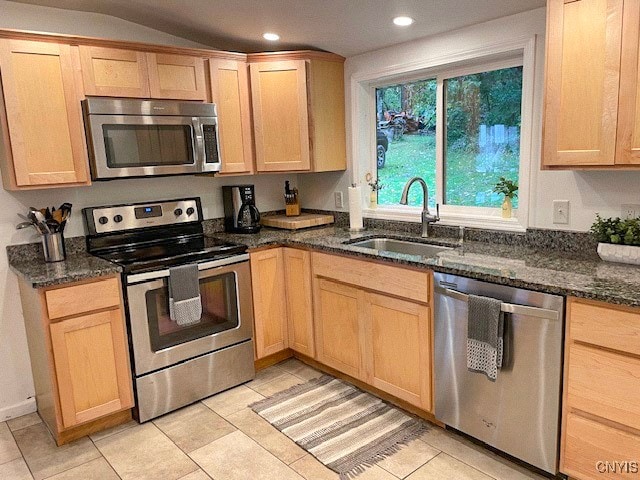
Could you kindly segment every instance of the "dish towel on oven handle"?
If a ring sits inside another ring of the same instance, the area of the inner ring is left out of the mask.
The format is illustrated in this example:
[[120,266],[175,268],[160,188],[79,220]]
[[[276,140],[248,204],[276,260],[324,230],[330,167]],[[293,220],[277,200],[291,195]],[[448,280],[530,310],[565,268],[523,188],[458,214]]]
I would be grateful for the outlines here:
[[492,381],[496,381],[498,370],[503,366],[504,336],[504,314],[501,310],[502,301],[488,297],[469,295],[468,308],[467,349],[467,366],[470,371],[483,373]]
[[198,274],[198,264],[189,264],[170,268],[169,271],[168,289],[169,293],[169,312],[171,320],[175,321],[179,326],[186,326],[196,324],[200,322],[202,313],[202,307]]

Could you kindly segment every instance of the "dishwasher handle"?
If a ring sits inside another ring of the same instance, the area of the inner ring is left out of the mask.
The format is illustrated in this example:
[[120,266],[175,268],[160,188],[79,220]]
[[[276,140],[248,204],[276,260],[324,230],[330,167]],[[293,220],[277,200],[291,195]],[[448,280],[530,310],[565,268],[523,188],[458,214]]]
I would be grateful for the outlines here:
[[[552,320],[557,320],[561,317],[559,311],[547,309],[503,302],[501,305],[501,310],[502,312]],[[449,288],[436,287],[435,291],[439,294],[445,295],[460,301],[468,302],[469,295]]]

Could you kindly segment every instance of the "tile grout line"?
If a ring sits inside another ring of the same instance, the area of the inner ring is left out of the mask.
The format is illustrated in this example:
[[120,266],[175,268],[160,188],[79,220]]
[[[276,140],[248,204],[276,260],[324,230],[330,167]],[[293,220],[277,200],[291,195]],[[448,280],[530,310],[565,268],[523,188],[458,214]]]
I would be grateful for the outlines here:
[[[14,432],[7,426],[7,427],[17,447],[19,452],[20,452],[21,458],[27,467],[28,470],[33,480],[34,477],[35,478],[34,474],[26,459],[22,450],[14,434]],[[50,436],[51,434],[47,427],[47,432]],[[19,429],[15,431],[18,431],[23,429]],[[23,428],[27,428],[29,427],[25,427]],[[13,459],[16,460],[18,459]],[[4,462],[7,463],[9,462]]]
[[[466,461],[451,453],[441,450],[439,455],[444,454],[464,464],[478,472],[494,480],[500,480],[500,479],[470,464]],[[435,449],[439,449],[426,441],[419,439],[422,441]],[[428,461],[424,464],[429,463]]]
[[[100,454],[100,455],[110,467],[114,472],[118,478],[122,480],[122,477],[121,477],[116,469],[103,454],[102,452],[96,444],[96,440],[95,442],[89,435],[88,437],[96,449]],[[102,438],[104,439],[108,438],[108,437],[113,435],[114,434],[110,435],[107,435],[109,436]],[[125,431],[132,427],[122,430]]]

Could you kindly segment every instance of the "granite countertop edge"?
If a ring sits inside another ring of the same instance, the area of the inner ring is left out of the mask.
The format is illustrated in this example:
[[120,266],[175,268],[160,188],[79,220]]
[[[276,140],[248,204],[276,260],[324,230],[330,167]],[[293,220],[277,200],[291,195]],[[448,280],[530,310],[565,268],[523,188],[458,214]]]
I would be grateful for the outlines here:
[[[482,281],[563,296],[571,296],[627,306],[640,307],[640,267],[602,262],[594,255],[578,258],[510,246],[466,241],[462,247],[435,257],[423,257],[374,251],[353,246],[348,243],[361,239],[385,236],[400,239],[426,241],[414,235],[385,230],[369,230],[355,234],[337,227],[319,227],[293,232],[265,228],[257,235],[245,235],[220,232],[209,233],[209,237],[246,245],[250,251],[281,246],[300,247],[323,252],[339,254],[370,260],[378,260],[386,263],[426,269],[441,273],[457,275]],[[85,252],[73,252],[64,262],[52,263],[26,258],[15,259],[10,257],[10,268],[35,288],[43,288],[122,272],[121,268],[105,260],[92,256]],[[456,239],[434,238],[426,242],[455,247],[461,246]],[[630,277],[628,281],[620,281],[626,276]]]

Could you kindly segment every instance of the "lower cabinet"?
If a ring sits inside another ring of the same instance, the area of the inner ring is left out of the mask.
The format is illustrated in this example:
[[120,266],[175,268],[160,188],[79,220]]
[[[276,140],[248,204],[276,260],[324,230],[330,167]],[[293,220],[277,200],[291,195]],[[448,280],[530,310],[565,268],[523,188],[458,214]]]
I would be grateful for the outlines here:
[[134,406],[128,344],[119,277],[110,277],[36,290],[21,280],[20,290],[35,387],[38,411],[60,445],[80,437],[131,419],[130,409]]
[[567,329],[565,351],[564,399],[560,471],[574,478],[584,480],[637,478],[640,458],[640,400],[638,396],[640,389],[640,310],[570,297],[567,309]]
[[317,357],[318,361],[355,378],[365,380],[363,363],[364,337],[361,310],[363,306],[364,293],[353,287],[321,278],[315,278],[314,296],[315,300],[315,320],[317,344]]
[[367,293],[364,297],[363,319],[365,344],[364,356],[366,369],[366,382],[377,388],[395,396],[427,411],[431,411],[431,376],[430,311],[428,307],[420,304],[375,293]]
[[310,259],[310,252],[291,248],[275,248],[250,253],[254,310],[254,340],[257,360],[289,348],[312,358],[315,354],[313,328]]
[[61,409],[63,426],[68,428],[132,406],[131,379],[128,361],[126,337],[121,309],[115,309],[77,317],[51,324],[50,331]]
[[[313,252],[314,315],[317,357],[318,361],[377,388],[426,411],[431,411],[432,405],[431,378],[431,318],[428,304],[430,279],[429,273]],[[397,298],[404,293],[410,298]]]

